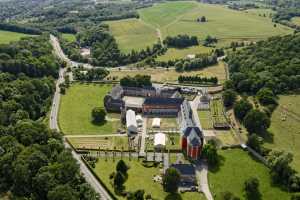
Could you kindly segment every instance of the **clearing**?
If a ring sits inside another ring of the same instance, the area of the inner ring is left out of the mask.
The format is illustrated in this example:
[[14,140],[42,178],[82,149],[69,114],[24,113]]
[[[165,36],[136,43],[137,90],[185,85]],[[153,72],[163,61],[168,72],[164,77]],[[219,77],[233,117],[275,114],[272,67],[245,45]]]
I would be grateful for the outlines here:
[[255,177],[259,179],[259,190],[261,194],[261,199],[266,200],[270,199],[275,200],[290,200],[290,195],[286,192],[275,186],[271,182],[271,178],[269,174],[269,169],[259,162],[253,159],[247,153],[240,149],[233,149],[229,150],[225,150],[219,151],[221,156],[223,157],[223,161],[219,169],[209,172],[209,182],[210,188],[214,195],[216,195],[216,200],[220,200],[220,193],[227,191],[231,192],[235,195],[242,199],[245,199],[244,192],[244,184],[245,180],[251,177]]
[[273,112],[271,120],[271,126],[269,130],[273,135],[273,141],[269,141],[268,143],[265,143],[265,147],[280,150],[284,150],[293,153],[294,157],[294,162],[293,160],[292,166],[298,171],[300,171],[300,95],[280,95],[279,98],[279,104],[275,111]]
[[20,33],[15,32],[7,31],[0,30],[0,44],[6,44],[10,42],[18,41],[19,40],[23,37],[28,37],[32,36],[32,35]]
[[66,33],[62,34],[62,38],[63,38],[69,42],[75,42],[76,41],[76,37],[75,34],[64,34]]
[[113,120],[109,120],[104,123],[100,125],[94,124],[92,122],[91,112],[94,107],[103,107],[103,99],[106,94],[112,89],[112,85],[104,84],[82,84],[76,83],[72,85],[67,89],[66,94],[62,95],[60,108],[59,113],[59,124],[62,131],[65,135],[71,134],[75,135],[82,134],[111,134],[116,133],[117,129],[121,127],[121,124],[118,118],[111,117],[114,119]]

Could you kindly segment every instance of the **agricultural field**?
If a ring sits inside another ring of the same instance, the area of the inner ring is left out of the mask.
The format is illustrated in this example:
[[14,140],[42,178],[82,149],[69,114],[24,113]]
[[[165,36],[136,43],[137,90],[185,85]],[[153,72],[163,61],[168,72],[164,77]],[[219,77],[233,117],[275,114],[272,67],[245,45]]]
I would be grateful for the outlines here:
[[282,150],[293,153],[294,159],[292,165],[297,171],[300,171],[300,95],[280,95],[279,98],[279,105],[273,113],[271,119],[271,126],[268,131],[273,134],[273,141],[266,141],[265,146],[273,149]]
[[292,22],[297,25],[300,26],[300,17],[294,17],[293,19],[292,17]]
[[224,106],[222,100],[223,99],[217,98],[213,99],[212,99],[210,104],[211,112],[212,119],[214,126],[226,126],[228,124],[226,119],[224,115]]
[[0,30],[0,44],[6,44],[10,42],[18,41],[19,40],[23,37],[26,37],[33,36],[31,35],[20,33],[13,32]]
[[126,76],[134,76],[138,74],[151,75],[151,80],[155,82],[160,82],[162,83],[167,82],[172,83],[176,83],[179,75],[188,76],[197,75],[201,76],[210,77],[216,76],[218,78],[219,82],[219,83],[223,83],[226,79],[226,73],[224,63],[220,62],[219,64],[213,66],[207,67],[201,70],[197,70],[186,72],[176,72],[174,68],[170,69],[154,68],[143,68],[132,70],[123,70],[119,71],[115,70],[110,72],[109,76],[110,78],[115,77],[117,81]]
[[[125,191],[135,191],[139,189],[145,190],[145,195],[150,194],[153,199],[179,200],[191,200],[189,199],[205,200],[205,198],[202,194],[193,192],[192,193],[188,192],[181,194],[177,194],[171,195],[163,191],[163,187],[158,183],[152,180],[153,176],[160,175],[161,168],[158,166],[144,166],[142,162],[136,159],[132,158],[130,162],[128,158],[123,159],[130,168],[128,171],[128,178],[125,183]],[[106,162],[104,159],[99,159],[94,170],[95,172],[111,191],[114,193],[113,187],[109,178],[109,175],[113,173],[116,170],[115,167],[117,163],[117,159],[114,163],[113,158],[109,158]],[[125,200],[126,198],[117,195],[118,199]]]
[[126,19],[124,20],[114,21],[110,21],[106,22],[109,26],[111,31],[116,39],[120,48],[123,52],[127,53],[131,52],[132,49],[137,50],[145,49],[147,46],[151,47],[152,45],[158,41],[156,30],[152,27],[146,24],[142,21],[137,19]]
[[269,169],[259,162],[255,160],[245,152],[240,149],[232,149],[230,150],[225,150],[219,151],[222,158],[222,162],[219,169],[211,170],[209,173],[209,185],[212,192],[215,196],[215,200],[220,200],[220,193],[227,191],[231,192],[238,197],[243,200],[245,199],[244,188],[244,184],[245,180],[251,177],[255,177],[259,179],[259,189],[261,196],[261,200],[289,200],[291,195],[272,184],[271,179],[269,172]]
[[73,135],[106,134],[112,134],[116,133],[117,129],[121,127],[121,123],[119,118],[113,118],[108,116],[109,119],[103,124],[99,125],[92,123],[91,112],[94,107],[103,107],[103,99],[106,94],[112,89],[112,85],[92,84],[81,84],[73,84],[68,90],[67,88],[66,94],[62,96],[58,119],[60,127],[63,133],[67,135]]
[[[141,49],[156,41],[158,37],[164,38],[167,36],[174,36],[180,34],[185,34],[198,36],[201,41],[208,35],[216,37],[220,40],[216,46],[219,47],[230,44],[231,41],[257,41],[272,36],[292,33],[292,29],[278,24],[276,28],[269,17],[271,11],[267,9],[252,9],[245,11],[237,11],[229,9],[224,6],[220,5],[205,4],[191,1],[177,1],[171,2],[158,3],[151,7],[139,9],[140,19],[120,20],[106,23],[110,24],[111,32],[115,35],[120,46],[123,51],[127,52],[131,49]],[[164,60],[173,59],[186,56],[187,54],[210,51],[210,48],[199,46],[191,48],[178,50],[179,49],[170,49],[165,55],[158,58],[160,60]],[[208,21],[204,23],[197,22],[198,17],[205,16]],[[264,13],[267,17],[262,17]]]
[[69,141],[73,146],[75,148],[97,149],[108,150],[129,150],[128,139],[127,135],[123,136],[105,137],[67,137]]
[[69,42],[75,42],[76,40],[76,36],[73,34],[62,34],[62,38],[63,38]]

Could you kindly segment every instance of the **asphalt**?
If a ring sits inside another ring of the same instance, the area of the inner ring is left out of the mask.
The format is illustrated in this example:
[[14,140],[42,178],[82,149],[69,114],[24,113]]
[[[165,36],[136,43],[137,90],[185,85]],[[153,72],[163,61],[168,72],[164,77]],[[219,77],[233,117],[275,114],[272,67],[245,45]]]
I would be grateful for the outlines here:
[[[79,163],[81,173],[94,190],[100,195],[101,199],[105,200],[109,200],[113,199],[110,196],[101,184],[100,184],[81,159],[80,155],[75,152],[66,141],[64,137],[64,146],[69,149],[71,150],[73,156],[77,161],[78,165]],[[63,76],[66,70],[65,68],[61,68],[59,71],[59,78],[57,79],[56,86],[56,90],[54,94],[51,110],[49,123],[50,129],[54,129],[55,130],[60,131],[57,118],[59,109],[60,99],[61,95],[60,94],[59,84],[64,82],[64,76]],[[72,63],[66,56],[63,52],[58,41],[56,37],[52,35],[50,35],[50,39],[51,43],[52,44],[54,49],[54,53],[61,59],[72,65]]]

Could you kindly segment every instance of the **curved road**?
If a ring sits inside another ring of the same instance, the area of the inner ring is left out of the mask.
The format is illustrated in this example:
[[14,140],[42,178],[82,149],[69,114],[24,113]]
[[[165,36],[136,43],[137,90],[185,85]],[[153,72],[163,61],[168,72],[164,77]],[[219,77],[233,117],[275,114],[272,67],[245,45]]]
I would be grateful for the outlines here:
[[[80,166],[80,170],[82,174],[85,178],[86,180],[101,197],[101,199],[107,200],[111,200],[112,199],[105,189],[102,186],[93,175],[81,159],[80,155],[77,154],[70,146],[66,141],[64,137],[64,144],[66,148],[71,149],[72,154],[73,156],[77,161],[77,162]],[[64,74],[66,70],[65,68],[61,68],[59,71],[59,77],[56,83],[56,90],[54,95],[52,104],[51,109],[49,124],[50,128],[55,130],[60,131],[57,120],[58,113],[60,101],[60,93],[59,84],[64,82]],[[68,59],[63,52],[56,37],[52,35],[50,35],[50,41],[53,46],[54,50],[54,53],[61,59],[65,61],[72,66],[73,62]]]

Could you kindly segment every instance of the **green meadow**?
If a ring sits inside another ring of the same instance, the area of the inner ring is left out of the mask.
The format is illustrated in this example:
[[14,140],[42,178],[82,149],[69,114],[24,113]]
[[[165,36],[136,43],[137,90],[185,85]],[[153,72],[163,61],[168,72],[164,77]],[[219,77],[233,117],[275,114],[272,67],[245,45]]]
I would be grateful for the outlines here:
[[293,19],[292,17],[292,22],[297,25],[300,26],[300,17],[294,17]]
[[75,42],[76,40],[75,34],[62,34],[62,38],[63,38],[69,42]]
[[22,37],[26,37],[31,36],[31,35],[20,33],[12,32],[10,31],[6,31],[0,30],[0,44],[7,44],[7,43],[20,40]]

